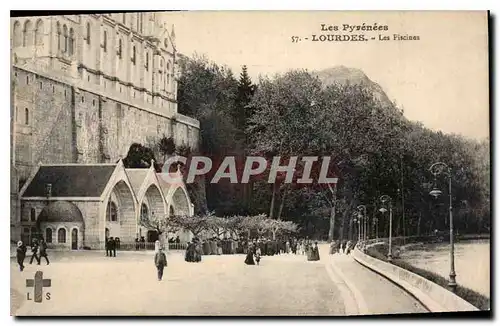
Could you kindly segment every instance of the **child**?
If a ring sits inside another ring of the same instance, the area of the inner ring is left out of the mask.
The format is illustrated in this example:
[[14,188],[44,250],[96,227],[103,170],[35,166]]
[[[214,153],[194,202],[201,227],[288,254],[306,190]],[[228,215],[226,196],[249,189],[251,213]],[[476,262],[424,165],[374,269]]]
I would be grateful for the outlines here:
[[255,259],[258,266],[260,261],[261,255],[261,251],[260,247],[257,247],[255,254]]
[[154,262],[155,260],[155,265],[157,269],[158,277],[158,281],[161,281],[162,279],[164,267],[167,266],[167,259],[162,247],[160,246],[158,249],[157,253],[156,251]]

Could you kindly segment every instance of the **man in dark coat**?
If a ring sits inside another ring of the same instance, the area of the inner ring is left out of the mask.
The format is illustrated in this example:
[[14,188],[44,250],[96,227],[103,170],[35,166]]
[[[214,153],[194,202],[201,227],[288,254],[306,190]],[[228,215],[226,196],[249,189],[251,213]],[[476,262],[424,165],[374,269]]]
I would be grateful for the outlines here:
[[110,243],[111,237],[110,239],[109,237],[105,239],[105,245],[106,255],[107,257],[111,256],[110,253],[110,249],[111,241]]
[[31,247],[32,255],[30,260],[30,264],[34,263],[33,262],[33,259],[37,259],[36,260],[39,266],[40,264],[40,258],[38,257],[38,253],[39,247],[38,240],[36,239],[34,239]]
[[111,250],[113,254],[113,257],[116,257],[117,242],[115,238],[112,238],[111,241]]
[[[41,261],[42,257],[44,257],[46,261],[46,262],[48,266],[50,262],[49,261],[47,253],[47,246],[46,242],[42,239],[40,245],[40,256],[39,260]],[[40,265],[40,262],[39,263]]]
[[157,269],[158,280],[161,281],[163,276],[164,267],[167,266],[167,258],[160,245],[160,247],[155,255],[154,262],[155,260],[155,265]]

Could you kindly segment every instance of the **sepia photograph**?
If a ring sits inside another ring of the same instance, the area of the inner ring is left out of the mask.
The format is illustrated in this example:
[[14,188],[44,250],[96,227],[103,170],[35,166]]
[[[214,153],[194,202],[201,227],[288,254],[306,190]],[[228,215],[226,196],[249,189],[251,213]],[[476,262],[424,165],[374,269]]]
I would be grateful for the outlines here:
[[491,315],[491,216],[490,45],[489,11],[116,11],[10,12],[10,314],[15,317],[78,316],[316,317],[321,316],[430,316],[464,314]]

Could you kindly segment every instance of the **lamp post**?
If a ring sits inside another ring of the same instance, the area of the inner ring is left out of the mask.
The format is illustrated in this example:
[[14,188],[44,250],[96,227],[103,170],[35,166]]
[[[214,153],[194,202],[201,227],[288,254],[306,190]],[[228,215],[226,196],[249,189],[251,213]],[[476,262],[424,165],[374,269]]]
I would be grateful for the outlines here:
[[361,230],[360,225],[361,221],[359,217],[359,214],[353,213],[352,220],[357,230],[358,231],[354,233],[357,233],[358,240],[356,241],[360,242],[361,236]]
[[429,170],[434,176],[434,184],[433,188],[430,193],[436,200],[443,192],[437,188],[436,183],[437,176],[443,174],[448,177],[449,185],[449,222],[450,244],[450,270],[448,286],[455,292],[457,286],[454,259],[454,243],[452,205],[451,173],[451,169],[447,164],[440,162],[432,164]]
[[374,217],[373,222],[373,227],[374,235],[375,239],[378,239],[379,238],[378,229],[378,218],[376,217]]
[[[387,201],[388,202],[389,208],[389,242],[388,257],[388,261],[391,262],[392,260],[392,200],[390,196],[386,195],[381,195],[380,200],[384,205]],[[388,210],[382,207],[379,211],[383,213],[383,215]]]
[[366,241],[366,206],[364,205],[360,205],[356,208],[358,209],[360,218],[364,219],[363,220],[363,226],[362,224],[363,230],[363,238],[362,236],[363,241]]

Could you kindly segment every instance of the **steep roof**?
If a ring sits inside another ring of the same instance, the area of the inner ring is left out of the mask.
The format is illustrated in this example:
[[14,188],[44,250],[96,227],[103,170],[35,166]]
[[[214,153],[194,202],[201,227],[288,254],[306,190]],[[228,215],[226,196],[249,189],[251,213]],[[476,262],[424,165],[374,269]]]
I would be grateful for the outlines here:
[[125,169],[131,185],[133,190],[136,195],[138,195],[140,188],[144,182],[145,179],[149,170],[150,169]]
[[110,179],[110,178],[116,167],[116,164],[103,164],[101,165],[61,165],[41,166],[32,180],[24,192],[23,197],[46,197],[46,184],[52,184],[51,197],[99,197],[101,195]]

